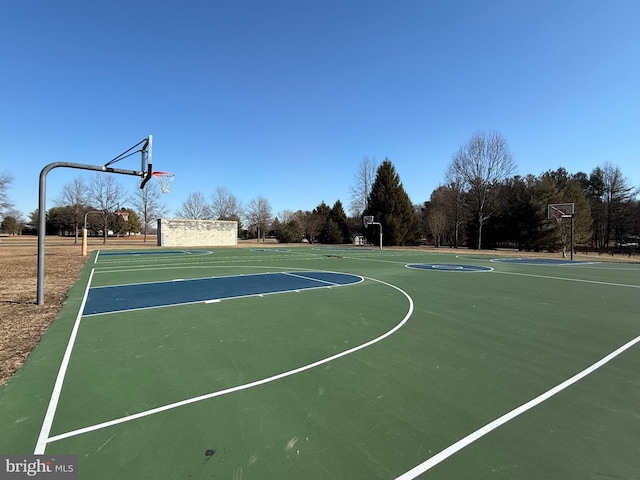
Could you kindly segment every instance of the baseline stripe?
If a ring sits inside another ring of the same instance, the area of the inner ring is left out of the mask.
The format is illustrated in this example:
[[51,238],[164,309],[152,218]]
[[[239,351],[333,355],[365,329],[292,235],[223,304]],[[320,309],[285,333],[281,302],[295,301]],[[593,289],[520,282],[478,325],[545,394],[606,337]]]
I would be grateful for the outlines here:
[[468,435],[412,469],[396,478],[396,480],[408,480],[413,479],[427,471],[456,453],[492,431],[543,402],[587,376],[639,342],[640,342],[640,335],[584,370],[535,398],[484,426]]

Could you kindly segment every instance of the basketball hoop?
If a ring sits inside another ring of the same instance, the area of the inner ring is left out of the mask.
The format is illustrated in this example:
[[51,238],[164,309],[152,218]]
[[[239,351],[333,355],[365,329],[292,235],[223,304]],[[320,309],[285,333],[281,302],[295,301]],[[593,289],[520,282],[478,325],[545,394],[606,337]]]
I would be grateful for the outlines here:
[[166,194],[170,193],[170,188],[175,176],[174,173],[168,172],[164,172],[158,171],[151,174],[157,181],[160,186],[162,193]]
[[[574,230],[575,208],[575,203],[566,203],[560,204],[548,204],[548,219],[555,219],[558,225],[562,224],[563,219],[568,218],[570,219],[570,244],[571,260],[574,260]],[[564,241],[563,239],[563,257],[565,256]]]
[[364,227],[368,229],[369,225],[377,225],[379,226],[380,234],[379,232],[380,240],[380,248],[381,250],[383,245],[382,228],[382,224],[379,222],[375,222],[374,220],[374,216],[365,216],[364,215],[363,220]]
[[364,216],[363,219],[363,223],[365,228],[366,228],[374,222],[374,216]]
[[563,204],[548,204],[548,219],[556,219],[557,223],[561,223],[564,218],[573,218],[575,210],[575,204],[571,203],[567,203]]

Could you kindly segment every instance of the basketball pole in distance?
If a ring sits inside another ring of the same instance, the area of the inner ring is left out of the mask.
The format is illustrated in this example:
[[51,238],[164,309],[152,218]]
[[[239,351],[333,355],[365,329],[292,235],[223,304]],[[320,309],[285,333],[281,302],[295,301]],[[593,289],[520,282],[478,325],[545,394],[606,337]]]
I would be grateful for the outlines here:
[[37,305],[44,305],[45,255],[46,219],[46,178],[48,173],[55,168],[71,168],[111,173],[139,176],[143,177],[142,188],[150,176],[151,168],[151,162],[149,161],[147,170],[133,170],[117,169],[109,166],[109,164],[126,157],[124,155],[141,144],[145,144],[142,151],[143,157],[145,153],[143,150],[151,144],[151,134],[148,138],[143,140],[136,145],[106,164],[101,166],[90,165],[65,162],[54,162],[45,166],[40,173],[39,180],[38,225],[37,269],[37,284],[36,301]]
[[573,261],[574,259],[574,221],[575,213],[571,213],[571,223],[570,242],[571,242],[570,249],[570,260]]
[[380,242],[379,247],[382,251],[383,245],[383,236],[382,227],[381,223],[377,222],[374,222],[374,217],[372,216],[366,216],[362,218],[366,229],[370,225],[378,225],[380,230],[380,235],[379,233]]
[[104,212],[102,211],[90,211],[86,213],[85,212],[84,219],[83,229],[82,242],[82,256],[86,256],[87,255],[88,245],[88,238],[87,223],[88,215],[93,214],[104,214]]
[[[574,261],[574,230],[575,208],[575,203],[566,203],[562,204],[548,204],[548,218],[550,219],[554,218],[559,223],[565,218],[570,218],[570,260]],[[564,247],[563,249],[563,257],[564,255]]]

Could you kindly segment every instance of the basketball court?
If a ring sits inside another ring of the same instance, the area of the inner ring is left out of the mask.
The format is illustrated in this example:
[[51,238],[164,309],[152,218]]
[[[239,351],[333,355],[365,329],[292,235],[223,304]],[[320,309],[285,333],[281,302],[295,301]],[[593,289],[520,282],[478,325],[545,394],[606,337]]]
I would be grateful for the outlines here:
[[638,442],[640,264],[506,262],[496,258],[386,249],[294,249],[220,249],[93,252],[61,313],[23,367],[0,392],[0,452],[79,455],[79,478],[103,479],[122,478],[339,479],[480,478],[532,479],[634,478],[640,470]]

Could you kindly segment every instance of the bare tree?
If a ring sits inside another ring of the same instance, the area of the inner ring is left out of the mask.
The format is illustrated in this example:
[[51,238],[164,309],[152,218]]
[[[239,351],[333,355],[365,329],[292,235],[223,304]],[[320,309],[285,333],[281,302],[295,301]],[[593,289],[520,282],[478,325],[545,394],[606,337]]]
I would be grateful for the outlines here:
[[431,235],[436,248],[442,246],[446,235],[450,232],[450,228],[453,224],[450,217],[451,209],[451,199],[450,190],[446,187],[442,186],[433,191],[430,197],[430,201],[426,203],[425,207],[426,211],[425,219],[428,230]]
[[4,216],[7,209],[11,208],[13,204],[9,200],[8,194],[8,190],[10,185],[13,181],[13,177],[8,173],[0,174],[0,220]]
[[378,168],[378,164],[375,160],[364,157],[360,163],[354,175],[354,184],[350,187],[351,199],[350,210],[353,217],[361,217],[363,213],[367,208],[369,195],[370,195],[372,186],[375,180]]
[[474,133],[468,142],[460,148],[454,156],[449,169],[452,175],[461,180],[463,187],[467,190],[477,225],[477,248],[481,249],[482,229],[485,223],[497,210],[500,189],[499,184],[515,173],[516,166],[513,156],[505,139],[500,133],[491,130],[489,133],[479,132]]
[[301,219],[301,224],[304,229],[306,236],[310,243],[314,243],[319,236],[322,229],[327,219],[327,214],[317,207],[312,211],[307,211],[302,214]]
[[60,196],[55,202],[56,205],[60,207],[69,207],[71,210],[74,218],[75,226],[75,243],[78,242],[79,227],[83,222],[86,210],[88,197],[88,188],[86,183],[82,177],[77,177],[70,183],[64,185]]
[[226,220],[240,218],[242,214],[242,203],[229,191],[223,187],[217,187],[216,191],[213,196],[211,206],[210,206],[212,217],[218,220]]
[[103,243],[106,245],[109,227],[109,217],[114,214],[126,200],[127,195],[125,191],[112,175],[106,175],[103,173],[95,173],[88,187],[88,200],[101,211],[102,215],[103,233]]
[[449,192],[448,198],[449,200],[449,208],[448,213],[450,217],[450,221],[453,227],[453,247],[458,248],[460,240],[460,236],[461,228],[466,217],[464,209],[466,198],[466,194],[464,191],[464,182],[462,176],[449,166],[445,175]]
[[629,180],[624,176],[619,168],[607,162],[602,168],[604,187],[604,246],[608,248],[612,239],[618,244],[623,243],[625,233],[629,230],[630,218],[628,214],[633,200],[637,193],[637,189],[631,186]]
[[267,230],[270,226],[273,219],[272,216],[272,210],[268,201],[263,196],[258,196],[249,203],[246,210],[246,215],[249,228],[255,228],[256,230],[258,242],[262,236],[263,240]]
[[147,242],[147,234],[153,223],[163,216],[167,213],[167,207],[161,201],[161,194],[158,185],[154,183],[147,183],[143,189],[139,189],[134,197],[133,204],[141,221],[143,230],[144,242]]
[[16,219],[16,221],[22,225],[24,225],[26,222],[24,215],[21,211],[12,207],[6,210],[5,215],[6,216],[10,216]]
[[189,195],[187,199],[182,205],[179,211],[177,211],[177,215],[179,218],[194,219],[208,220],[212,218],[211,209],[204,196],[201,192],[194,192]]
[[287,223],[294,218],[295,214],[293,211],[289,210],[283,210],[279,212],[278,211],[277,217],[281,223],[285,224]]

